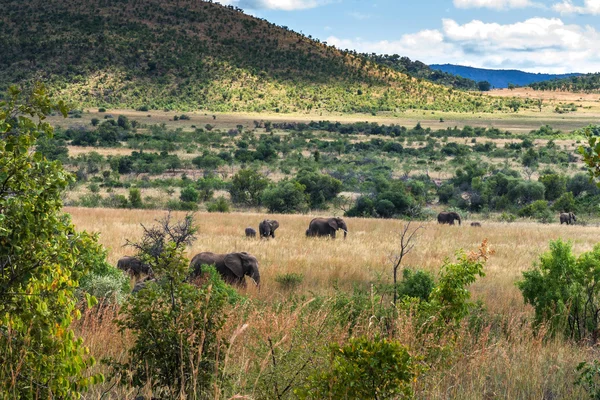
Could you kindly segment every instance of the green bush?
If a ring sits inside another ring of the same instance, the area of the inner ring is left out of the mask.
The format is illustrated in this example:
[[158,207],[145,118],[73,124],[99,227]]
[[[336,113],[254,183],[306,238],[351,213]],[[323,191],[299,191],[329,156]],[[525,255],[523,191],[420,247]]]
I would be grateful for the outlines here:
[[197,203],[199,200],[199,192],[192,186],[188,186],[181,190],[180,195],[180,200],[183,202],[188,202]]
[[284,274],[277,274],[275,277],[275,281],[279,284],[282,289],[287,290],[292,290],[301,285],[304,279],[303,274],[291,273]]
[[225,197],[221,196],[216,199],[212,201],[207,204],[207,211],[210,212],[217,212],[226,213],[230,212],[230,208],[229,203]]
[[572,244],[559,239],[550,243],[550,251],[543,254],[531,270],[523,272],[523,280],[517,283],[526,303],[531,304],[535,310],[535,320],[537,324],[545,323],[552,333],[562,333],[571,339],[580,340],[594,337],[599,327],[600,319],[600,289],[597,284],[597,278],[600,274],[600,244],[596,245],[592,251],[584,253],[577,257],[572,254]]
[[231,196],[231,201],[235,204],[242,204],[248,206],[256,206],[260,205],[263,192],[267,187],[269,183],[269,180],[261,174],[256,171],[249,169],[242,169],[235,174],[232,178],[231,185],[229,192]]
[[305,187],[301,184],[295,181],[283,180],[264,191],[262,198],[262,202],[267,208],[269,212],[276,213],[293,213],[305,211],[308,206],[307,197],[304,192]]
[[575,212],[575,199],[572,192],[566,192],[559,198],[555,202],[552,207],[554,211],[563,212]]
[[88,275],[80,282],[80,286],[78,290],[80,294],[80,298],[84,298],[84,294],[86,293],[95,297],[102,304],[115,302],[120,305],[129,293],[129,278],[119,270],[116,271],[120,274],[118,275],[100,275],[93,273]]
[[398,291],[399,297],[401,298],[405,296],[417,298],[423,301],[428,301],[431,293],[435,287],[435,283],[433,277],[425,271],[419,270],[414,271],[410,269],[403,269],[403,278],[399,286]]
[[309,376],[308,383],[302,388],[293,391],[301,399],[405,399],[412,398],[413,394],[411,384],[421,369],[409,353],[406,347],[395,341],[391,341],[377,337],[370,339],[366,337],[350,338],[346,345],[330,344],[329,349],[330,359],[328,365],[324,366]]
[[129,193],[129,203],[132,208],[143,208],[142,196],[141,195],[141,190],[137,188],[130,188]]

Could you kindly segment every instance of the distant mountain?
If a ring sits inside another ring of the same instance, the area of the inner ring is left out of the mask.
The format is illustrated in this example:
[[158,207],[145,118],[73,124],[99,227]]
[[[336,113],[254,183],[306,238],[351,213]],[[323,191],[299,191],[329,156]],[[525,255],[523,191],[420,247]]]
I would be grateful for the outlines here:
[[580,92],[585,92],[587,93],[600,91],[600,73],[596,73],[592,74],[588,74],[546,81],[539,82],[528,85],[535,90],[561,91]]
[[577,73],[565,74],[555,74],[529,73],[517,70],[503,70],[485,69],[449,64],[432,64],[429,68],[456,75],[476,81],[487,81],[491,84],[493,88],[507,88],[509,84],[520,86],[527,86],[532,83],[582,75]]
[[410,76],[351,51],[343,51],[288,29],[246,14],[238,8],[201,0],[5,0],[0,2],[0,91],[13,84],[38,80],[44,80],[53,92],[76,106],[151,109],[271,112],[336,112],[357,113],[395,112],[411,109],[455,111],[460,112],[508,110],[509,101],[461,91]]

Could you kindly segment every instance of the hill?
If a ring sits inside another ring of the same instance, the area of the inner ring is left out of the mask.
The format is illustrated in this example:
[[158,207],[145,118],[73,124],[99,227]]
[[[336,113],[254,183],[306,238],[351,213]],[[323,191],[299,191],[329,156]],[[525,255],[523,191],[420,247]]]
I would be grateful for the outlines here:
[[535,90],[567,91],[570,92],[580,92],[591,93],[600,91],[600,73],[596,73],[592,74],[588,74],[546,81],[539,82],[528,85]]
[[495,88],[507,88],[509,84],[520,86],[526,86],[532,83],[537,82],[581,75],[576,73],[557,75],[555,74],[529,73],[517,70],[503,70],[483,69],[457,65],[447,64],[440,65],[432,64],[430,68],[477,81],[487,81]]
[[307,112],[312,111],[359,112],[400,111],[408,109],[422,109],[456,111],[484,111],[507,110],[508,101],[457,91],[414,78],[351,52],[344,52],[287,29],[245,14],[239,9],[210,2],[194,0],[162,1],[158,0],[109,1],[29,0],[0,2],[0,38],[3,50],[0,54],[0,90],[13,83],[44,79],[55,93],[72,102],[86,106],[96,106],[151,109],[234,111]]
[[413,61],[406,57],[402,57],[396,54],[392,55],[362,54],[376,63],[384,65],[403,73],[407,74],[416,78],[425,79],[438,84],[464,90],[479,90],[478,86],[476,81],[453,74],[430,68],[429,66],[417,60]]

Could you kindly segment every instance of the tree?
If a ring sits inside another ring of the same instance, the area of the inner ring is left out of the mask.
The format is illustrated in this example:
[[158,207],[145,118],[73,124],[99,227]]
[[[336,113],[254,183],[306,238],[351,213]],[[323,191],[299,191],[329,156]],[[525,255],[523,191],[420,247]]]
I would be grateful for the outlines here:
[[301,170],[295,179],[301,184],[305,186],[305,191],[309,196],[309,206],[314,209],[319,209],[325,207],[326,202],[333,200],[341,190],[343,182],[328,175],[308,170]]
[[242,169],[235,174],[232,178],[231,186],[229,190],[232,202],[238,204],[242,204],[248,206],[259,206],[261,203],[261,197],[263,192],[267,187],[269,183],[269,180],[261,174],[251,169]]
[[566,188],[567,180],[565,176],[556,174],[547,174],[540,177],[539,180],[545,187],[545,196],[547,200],[552,201],[556,200],[560,197],[566,192]]
[[262,201],[264,205],[268,208],[269,212],[278,213],[293,213],[305,211],[307,207],[307,196],[305,193],[305,187],[298,182],[294,181],[284,180],[264,191]]
[[197,203],[199,200],[199,192],[192,186],[188,186],[180,191],[180,200],[184,202],[190,202]]
[[491,84],[487,81],[481,81],[477,83],[478,89],[481,91],[490,91],[491,87]]
[[[103,253],[94,236],[76,232],[67,215],[61,213],[63,192],[74,179],[58,162],[50,162],[40,154],[32,151],[38,138],[43,136],[52,137],[53,129],[43,120],[52,111],[57,111],[66,117],[66,109],[63,103],[50,101],[43,86],[37,86],[27,94],[13,87],[9,89],[6,99],[0,103],[0,361],[0,398],[52,398],[79,399],[86,387],[104,379],[100,374],[89,376],[86,370],[95,363],[80,339],[76,338],[70,324],[80,316],[75,293],[79,279],[97,262]],[[93,303],[94,298],[88,297],[88,303]]]

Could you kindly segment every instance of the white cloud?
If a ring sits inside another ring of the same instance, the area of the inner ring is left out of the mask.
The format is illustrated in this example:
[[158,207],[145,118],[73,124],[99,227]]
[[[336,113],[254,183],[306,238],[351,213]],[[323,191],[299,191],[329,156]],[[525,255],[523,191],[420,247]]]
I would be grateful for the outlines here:
[[297,10],[315,8],[332,2],[332,0],[220,0],[219,2],[224,5],[233,5],[244,9],[246,8],[254,10],[263,9],[269,9],[290,11]]
[[537,3],[535,3],[530,0],[453,0],[454,6],[458,8],[489,8],[498,10],[520,8],[532,7],[537,6],[541,6]]
[[404,35],[395,41],[368,41],[360,39],[341,39],[334,36],[327,38],[327,42],[343,49],[347,48],[369,53],[393,54],[395,53],[428,63],[453,63],[483,68],[520,69],[532,72],[562,73],[567,72],[600,72],[600,32],[590,26],[568,25],[558,18],[533,18],[521,22],[510,24],[486,23],[476,20],[461,25],[452,19],[443,19],[441,30],[425,30],[412,34]]
[[563,0],[563,3],[557,3],[552,6],[553,10],[554,10],[562,14],[583,14],[600,15],[600,0],[585,0],[583,6],[578,6],[574,4],[572,0]]

